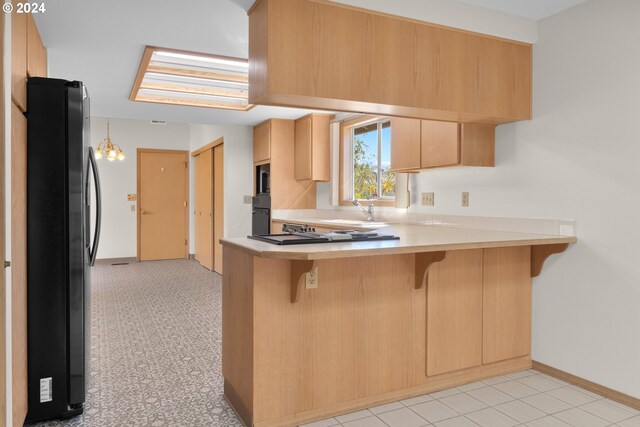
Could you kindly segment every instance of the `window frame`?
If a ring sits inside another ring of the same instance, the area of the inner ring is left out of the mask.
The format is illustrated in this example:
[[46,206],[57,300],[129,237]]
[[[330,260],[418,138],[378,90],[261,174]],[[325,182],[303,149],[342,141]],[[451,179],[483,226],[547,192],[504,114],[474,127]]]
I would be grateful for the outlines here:
[[[340,125],[340,155],[339,161],[340,165],[339,184],[339,204],[342,206],[352,206],[352,189],[347,189],[348,185],[352,186],[352,176],[344,176],[348,173],[352,174],[353,168],[352,153],[353,149],[352,145],[354,129],[368,124],[379,123],[378,144],[378,170],[381,170],[382,133],[380,128],[382,123],[390,122],[390,118],[383,116],[372,116],[366,115],[343,121]],[[385,198],[379,197],[375,199],[358,199],[361,201],[365,201],[375,206],[396,207],[396,194],[391,198],[387,197]],[[380,190],[381,181],[378,179],[378,189]]]

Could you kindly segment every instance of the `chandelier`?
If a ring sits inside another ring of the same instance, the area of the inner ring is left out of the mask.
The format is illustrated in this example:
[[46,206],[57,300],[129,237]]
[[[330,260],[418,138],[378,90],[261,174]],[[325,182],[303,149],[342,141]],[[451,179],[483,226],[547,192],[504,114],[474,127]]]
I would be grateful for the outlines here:
[[107,160],[110,161],[118,160],[121,161],[125,159],[124,152],[120,146],[111,142],[109,131],[110,129],[110,124],[108,119],[107,126],[107,136],[102,143],[99,144],[95,152],[95,159],[101,159],[105,155],[107,156]]

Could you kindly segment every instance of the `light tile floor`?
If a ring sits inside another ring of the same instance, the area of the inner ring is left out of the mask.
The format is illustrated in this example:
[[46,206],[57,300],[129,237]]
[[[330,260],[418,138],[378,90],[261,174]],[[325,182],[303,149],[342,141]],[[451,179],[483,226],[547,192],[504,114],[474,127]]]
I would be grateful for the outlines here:
[[540,427],[602,427],[607,426],[630,427],[640,427],[640,412],[534,370],[526,370],[481,381],[433,393],[383,405],[308,424],[304,427],[329,427],[334,426],[357,427],[421,427],[425,426],[446,427],[510,427],[517,426]]

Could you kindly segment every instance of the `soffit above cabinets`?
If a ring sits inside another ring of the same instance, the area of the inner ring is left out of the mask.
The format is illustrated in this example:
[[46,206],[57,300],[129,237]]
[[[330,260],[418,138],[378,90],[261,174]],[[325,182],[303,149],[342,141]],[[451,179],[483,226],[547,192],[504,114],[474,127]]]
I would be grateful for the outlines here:
[[129,100],[134,101],[246,111],[254,107],[248,101],[248,59],[236,58],[178,50],[147,46],[143,55]]

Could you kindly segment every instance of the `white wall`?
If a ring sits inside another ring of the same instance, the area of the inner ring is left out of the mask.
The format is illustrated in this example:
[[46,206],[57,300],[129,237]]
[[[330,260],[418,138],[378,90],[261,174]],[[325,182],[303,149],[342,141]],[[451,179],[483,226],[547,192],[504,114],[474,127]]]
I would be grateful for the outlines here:
[[[637,43],[640,38],[640,2],[636,0],[592,0],[539,22],[539,41],[534,47],[533,120],[498,127],[496,133],[496,168],[455,168],[420,173],[411,178],[412,204],[410,211],[449,214],[577,219],[578,243],[562,254],[549,258],[540,277],[534,279],[533,326],[533,359],[633,396],[640,398],[640,268],[638,244],[640,240],[640,173],[638,167],[640,156],[640,61]],[[435,191],[436,206],[428,209],[418,206],[419,192]],[[318,207],[328,208],[328,187],[318,193]],[[462,191],[470,191],[470,208],[460,208]]]
[[[136,182],[136,148],[147,148],[189,150],[189,124],[169,123],[165,125],[153,125],[148,121],[111,119],[110,135],[112,142],[121,146],[127,156],[124,161],[109,162],[104,158],[98,161],[101,184],[103,206],[102,229],[97,259],[136,256],[136,212],[130,210],[130,206],[138,203],[127,201],[127,193],[137,193]],[[106,136],[107,118],[91,117],[91,146],[95,149]]]
[[[251,126],[231,125],[190,125],[190,151],[194,151],[203,146],[219,138],[224,136],[224,190],[225,196],[224,205],[224,231],[225,237],[239,237],[251,234],[251,204],[243,204],[243,195],[252,195],[253,183],[253,132]],[[193,221],[190,221],[190,253],[194,253],[194,232]],[[192,207],[194,206],[193,186],[191,186],[190,202]],[[191,182],[193,182],[194,166],[191,158]]]
[[[102,185],[103,211],[102,233],[98,253],[98,259],[136,257],[136,212],[130,210],[131,205],[138,207],[136,202],[127,202],[127,193],[137,193],[136,182],[136,148],[174,149],[191,152],[221,137],[225,138],[225,170],[224,174],[225,208],[224,237],[247,236],[251,230],[251,204],[243,204],[243,195],[252,195],[252,171],[253,161],[252,126],[232,126],[192,125],[180,123],[169,123],[165,125],[153,125],[147,121],[111,119],[111,141],[121,145],[127,157],[124,161],[109,162],[104,159],[98,161]],[[95,148],[106,136],[106,118],[91,117],[91,145]],[[193,159],[189,156],[190,162],[189,174],[190,188],[189,231],[190,253],[194,253],[193,205]]]
[[530,43],[535,43],[537,39],[537,26],[534,20],[453,0],[333,0],[333,1],[363,8],[438,24]]

